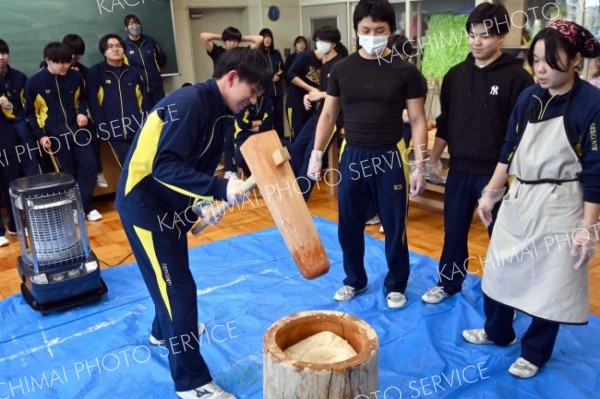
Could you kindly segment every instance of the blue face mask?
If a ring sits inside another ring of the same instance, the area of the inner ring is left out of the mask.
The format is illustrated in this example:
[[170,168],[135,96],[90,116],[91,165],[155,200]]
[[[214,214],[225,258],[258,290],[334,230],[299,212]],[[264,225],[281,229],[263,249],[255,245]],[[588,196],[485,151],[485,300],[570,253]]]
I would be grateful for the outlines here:
[[137,36],[141,35],[142,31],[142,27],[139,25],[135,25],[128,27],[128,33],[132,35],[133,36]]

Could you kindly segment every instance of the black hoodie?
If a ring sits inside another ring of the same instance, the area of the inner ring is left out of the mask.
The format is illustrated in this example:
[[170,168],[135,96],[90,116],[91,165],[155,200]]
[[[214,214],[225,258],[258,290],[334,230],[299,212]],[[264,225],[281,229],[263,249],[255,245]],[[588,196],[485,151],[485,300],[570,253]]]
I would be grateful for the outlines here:
[[503,144],[511,112],[520,93],[527,87],[533,84],[532,78],[522,66],[522,61],[508,54],[502,53],[498,59],[483,68],[476,66],[472,54],[467,55],[466,60],[452,67],[443,79],[440,97],[441,103],[441,113],[437,120],[437,136],[447,142],[450,155],[450,166],[453,170],[470,173],[492,174],[498,161],[501,148]]

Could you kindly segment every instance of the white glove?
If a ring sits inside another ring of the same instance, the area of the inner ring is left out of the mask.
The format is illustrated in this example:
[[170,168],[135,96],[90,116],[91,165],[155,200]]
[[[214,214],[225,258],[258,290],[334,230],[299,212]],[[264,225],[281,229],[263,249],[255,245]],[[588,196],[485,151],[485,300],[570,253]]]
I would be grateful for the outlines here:
[[587,264],[590,259],[593,258],[596,251],[596,247],[598,239],[597,231],[598,223],[594,224],[589,221],[583,220],[579,223],[579,227],[573,232],[573,245],[571,248],[571,256],[580,256],[573,268],[577,270],[584,265]]
[[307,176],[312,180],[316,181],[320,181],[321,179],[322,160],[323,152],[316,150],[312,150],[307,171]]
[[0,95],[0,107],[3,109],[8,110],[13,109],[13,105],[10,101],[6,96],[2,95],[1,97]]
[[493,222],[493,218],[491,213],[494,207],[494,205],[502,199],[506,190],[506,186],[499,189],[492,190],[487,188],[487,186],[483,189],[481,198],[478,200],[479,204],[477,211],[479,217],[483,224],[487,227]]
[[425,174],[425,165],[424,161],[417,161],[415,168],[411,171],[410,176],[410,196],[415,197],[421,195],[424,191],[426,187]]
[[216,225],[223,218],[223,214],[216,216],[216,208],[212,202],[207,202],[200,208],[201,212],[201,216],[206,224],[211,225]]
[[435,162],[428,161],[426,165],[426,175],[432,183],[444,183],[445,181],[441,173],[442,169],[442,163],[439,159]]
[[226,190],[226,194],[227,202],[232,205],[243,202],[246,198],[246,193],[241,189],[244,183],[241,179],[230,178],[227,185]]

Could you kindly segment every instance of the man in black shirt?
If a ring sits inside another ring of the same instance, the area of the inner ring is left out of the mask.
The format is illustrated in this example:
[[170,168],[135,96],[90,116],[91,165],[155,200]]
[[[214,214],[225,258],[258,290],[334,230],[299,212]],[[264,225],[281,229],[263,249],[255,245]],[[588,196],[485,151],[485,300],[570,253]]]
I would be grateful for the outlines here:
[[[445,188],[444,209],[445,242],[438,268],[438,284],[423,295],[422,300],[427,303],[436,304],[461,291],[468,265],[468,235],[474,211],[483,189],[489,181],[497,164],[507,129],[509,118],[518,96],[525,88],[533,84],[533,80],[522,66],[522,61],[510,55],[501,52],[501,46],[508,31],[508,11],[500,4],[482,3],[472,12],[467,21],[466,28],[469,37],[468,41],[471,52],[464,61],[454,66],[444,77],[441,92],[441,113],[437,120],[437,133],[428,168],[432,177],[439,178],[441,167],[440,157],[447,145],[450,156],[450,168]],[[498,201],[493,213],[494,221],[500,205]],[[493,228],[492,223],[488,228],[490,236]]]
[[[247,36],[242,36],[242,35],[239,29],[230,26],[223,31],[221,35],[209,32],[202,32],[200,35],[200,39],[213,63],[215,67],[221,55],[227,50],[233,48],[238,47],[241,42],[251,42],[250,47],[257,50],[261,45],[263,41],[263,37],[259,35]],[[216,40],[221,40],[225,45],[225,47],[212,43]]]
[[[367,206],[370,201],[374,202],[386,234],[385,251],[389,270],[384,281],[387,306],[391,308],[402,308],[406,303],[405,292],[410,271],[405,222],[407,215],[408,192],[406,184],[410,184],[410,195],[421,195],[425,187],[424,174],[424,158],[427,148],[427,136],[424,106],[425,91],[423,87],[421,74],[414,67],[387,48],[389,36],[394,32],[396,20],[393,8],[387,0],[360,0],[354,12],[354,26],[359,38],[360,50],[336,64],[331,71],[326,99],[317,126],[315,142],[307,175],[314,179],[320,179],[322,152],[341,108],[344,114],[345,143],[339,164],[340,181],[338,186],[339,228],[338,234],[343,253],[343,260],[346,277],[343,287],[336,292],[334,299],[340,301],[350,300],[367,288],[367,277],[364,265],[364,232]],[[405,144],[402,138],[402,110],[408,109],[414,147],[415,167],[409,178]]]

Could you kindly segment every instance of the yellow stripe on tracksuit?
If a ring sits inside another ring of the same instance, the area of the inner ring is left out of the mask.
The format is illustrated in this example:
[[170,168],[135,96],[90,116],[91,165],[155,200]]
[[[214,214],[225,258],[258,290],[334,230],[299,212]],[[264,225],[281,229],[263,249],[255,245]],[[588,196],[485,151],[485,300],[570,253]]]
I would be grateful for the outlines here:
[[134,187],[141,181],[152,173],[153,162],[157,153],[159,141],[161,135],[164,122],[158,115],[156,110],[149,115],[145,125],[140,132],[136,147],[133,150],[129,166],[129,171],[125,185],[125,195],[129,194]]
[[[125,195],[128,195],[138,183],[148,176],[152,174],[153,163],[157,154],[159,142],[165,122],[159,117],[157,112],[153,111],[148,117],[140,133],[136,146],[133,151],[129,164],[128,174],[125,185]],[[155,180],[176,192],[194,198],[195,201],[202,199],[210,201],[214,200],[213,196],[201,196],[195,193],[155,179]]]
[[170,320],[173,320],[170,302],[167,291],[167,286],[162,273],[159,262],[156,256],[152,234],[152,232],[136,226],[133,226],[136,233],[152,266],[153,270],[155,274],[158,287],[165,306],[169,314]]

